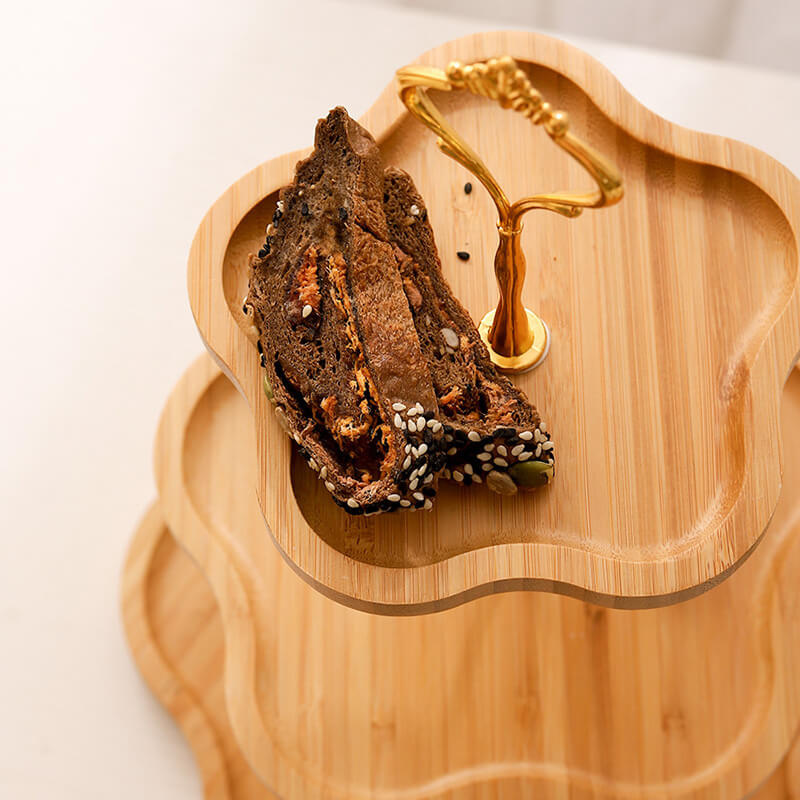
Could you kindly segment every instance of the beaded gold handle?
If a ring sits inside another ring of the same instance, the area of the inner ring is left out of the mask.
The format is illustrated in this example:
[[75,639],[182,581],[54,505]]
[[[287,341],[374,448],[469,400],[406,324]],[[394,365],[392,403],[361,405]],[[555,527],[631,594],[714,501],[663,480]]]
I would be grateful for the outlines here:
[[[519,372],[532,368],[542,361],[549,348],[549,333],[546,325],[522,304],[521,296],[526,266],[520,243],[522,214],[533,209],[546,209],[574,219],[585,208],[597,208],[618,202],[623,196],[622,178],[616,167],[571,132],[567,113],[553,109],[533,86],[525,73],[510,56],[465,65],[455,61],[450,63],[445,71],[433,67],[411,66],[400,69],[396,74],[399,94],[406,107],[436,134],[439,148],[470,171],[486,188],[496,205],[499,217],[498,228],[500,238],[494,264],[500,295],[497,308],[485,315],[479,327],[495,364],[506,371]],[[586,193],[560,192],[534,195],[511,203],[482,160],[443,118],[428,94],[429,89],[448,91],[458,89],[498,101],[503,108],[511,108],[529,118],[534,125],[542,125],[552,140],[580,163],[597,183],[597,189]]]

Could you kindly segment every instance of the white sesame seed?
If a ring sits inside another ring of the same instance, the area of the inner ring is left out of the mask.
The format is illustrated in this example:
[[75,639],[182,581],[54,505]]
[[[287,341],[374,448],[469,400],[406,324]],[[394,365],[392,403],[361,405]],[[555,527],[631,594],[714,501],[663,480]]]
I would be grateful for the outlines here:
[[312,312],[312,306],[309,304],[305,304],[303,307],[302,312],[302,316],[303,318],[307,318]]
[[418,469],[418,475],[421,476],[426,472],[428,466],[427,462],[423,462],[421,466]]
[[507,467],[508,463],[505,459],[501,458],[494,458],[493,461],[494,464],[501,467]]
[[412,407],[408,409],[407,414],[410,417],[416,416],[419,412],[417,408],[416,407]]
[[490,463],[485,463],[483,464],[482,465],[482,470],[484,471],[488,471],[493,469],[494,468],[492,464]]
[[484,445],[484,448],[483,448],[485,452],[490,453],[495,449],[495,445],[492,443],[491,443]]
[[417,489],[419,481],[415,477],[409,484],[409,488],[412,492],[416,489]]
[[419,208],[416,204],[412,204],[409,209],[409,213],[413,216],[418,216],[420,212]]
[[539,443],[546,440],[546,437],[542,435],[540,431],[537,428],[534,432],[534,442]]
[[530,431],[524,431],[519,434],[519,438],[525,441],[530,441],[533,437],[533,433]]
[[429,510],[431,509],[433,505],[431,500],[427,498],[426,499],[424,504],[424,508],[425,510]]
[[327,478],[328,471],[326,466],[323,466],[320,470],[320,478],[324,480],[325,479]]
[[454,437],[450,434],[445,434],[445,441],[448,442],[448,443],[453,441]]
[[522,462],[526,461],[532,457],[532,453],[528,451],[525,451],[518,456],[518,460]]
[[282,214],[283,212],[285,207],[284,205],[284,201],[280,200],[277,203],[277,208]]
[[477,475],[474,475],[472,479],[474,483],[479,483],[479,484],[483,482],[481,477],[480,476],[476,474]]
[[418,469],[414,469],[410,474],[409,479],[410,480],[412,481],[418,477],[419,473]]
[[542,448],[544,451],[548,451],[553,450],[554,446],[553,442],[551,441],[546,441],[546,442],[542,444]]
[[433,433],[437,433],[442,430],[442,425],[439,421],[435,420],[434,419],[434,424],[432,427]]
[[497,448],[497,454],[503,457],[507,456],[507,450],[505,446],[503,445],[498,445]]
[[402,465],[402,469],[405,470],[410,466],[411,462],[412,461],[411,456],[407,456]]
[[388,495],[387,499],[391,502],[396,503],[398,503],[401,499],[400,495],[396,493],[391,493],[393,494]]
[[518,456],[525,449],[525,445],[523,444],[518,444],[518,445],[513,448],[512,447],[511,454],[513,456]]
[[491,459],[491,454],[487,452],[484,452],[477,455],[477,459],[481,461],[487,461]]
[[419,414],[423,414],[424,413],[424,409],[421,403],[417,402],[415,406],[417,409]]
[[468,439],[471,441],[475,442],[479,441],[481,437],[480,436],[477,432],[473,430],[468,433]]
[[411,453],[412,449],[412,445],[410,444],[406,444],[404,450],[406,454],[407,454]]
[[537,445],[536,449],[534,454],[537,458],[541,456],[542,451],[542,447],[541,445]]
[[301,444],[301,439],[300,434],[296,432],[292,435],[294,440],[297,444]]
[[540,421],[538,428],[543,432],[541,433],[545,433],[547,432],[547,428],[544,422],[545,421]]
[[428,484],[432,482],[434,478],[434,477],[433,473],[428,473],[430,474],[427,474],[423,482],[424,484]]
[[347,501],[347,505],[351,508],[357,508],[359,507],[359,503],[353,498],[348,498]]
[[419,454],[418,452],[418,448],[416,446],[412,446],[411,451],[414,458],[417,458]]
[[428,446],[425,442],[419,446],[418,450],[418,454],[420,455],[424,455],[428,450]]
[[399,413],[396,413],[393,420],[394,424],[397,428],[401,428],[403,423],[402,418],[401,418]]
[[333,483],[329,481],[326,481],[325,484],[326,489],[330,492],[334,492],[335,488]]
[[464,473],[468,475],[472,475],[474,474],[474,470],[471,464],[468,463],[464,464],[463,469]]
[[400,505],[407,508],[411,505],[410,501],[406,499],[401,499],[400,501]]
[[310,458],[308,462],[310,468],[315,471],[318,471],[319,468],[316,461],[312,458]]
[[448,327],[441,328],[441,335],[445,342],[446,347],[454,352],[459,346],[459,338],[455,331]]
[[413,419],[409,419],[407,425],[409,432],[416,432],[417,428],[416,429],[416,424]]
[[460,471],[456,470],[455,469],[452,473],[452,477],[455,481],[460,482],[464,481],[463,480],[463,475]]
[[451,447],[446,451],[448,456],[450,456],[455,455],[457,451],[457,447]]
[[396,402],[392,405],[392,409],[397,412],[400,412],[405,410],[406,408],[405,404],[404,404],[400,402]]
[[436,419],[432,417],[432,418],[428,419],[426,425],[427,427],[432,429],[438,424],[440,424]]
[[418,501],[423,501],[425,498],[424,494],[420,492],[413,492],[412,497]]

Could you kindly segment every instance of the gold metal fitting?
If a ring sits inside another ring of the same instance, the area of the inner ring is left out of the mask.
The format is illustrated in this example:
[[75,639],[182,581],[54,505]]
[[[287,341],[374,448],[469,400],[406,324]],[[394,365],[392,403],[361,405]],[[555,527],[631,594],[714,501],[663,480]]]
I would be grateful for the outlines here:
[[[437,135],[439,149],[470,171],[485,187],[496,205],[499,217],[498,228],[500,239],[494,263],[500,296],[497,308],[484,316],[479,328],[494,363],[505,372],[521,372],[540,364],[549,350],[550,337],[548,328],[537,316],[523,306],[521,296],[527,266],[520,242],[522,214],[534,209],[549,210],[570,218],[578,217],[584,208],[599,208],[617,203],[623,196],[622,176],[614,165],[569,131],[569,120],[566,112],[553,110],[533,86],[525,73],[510,56],[465,65],[455,61],[450,63],[445,71],[433,67],[411,66],[397,70],[396,77],[400,98],[409,110]],[[597,189],[586,193],[560,192],[534,195],[511,203],[482,160],[443,118],[428,94],[430,88],[444,91],[463,90],[498,101],[502,107],[520,112],[535,125],[542,125],[552,140],[581,164],[597,183]]]

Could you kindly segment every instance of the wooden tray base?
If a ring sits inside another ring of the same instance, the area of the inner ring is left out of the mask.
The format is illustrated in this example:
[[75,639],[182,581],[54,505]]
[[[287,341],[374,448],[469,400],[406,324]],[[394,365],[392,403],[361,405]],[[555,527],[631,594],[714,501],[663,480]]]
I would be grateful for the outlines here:
[[800,569],[800,494],[791,488],[800,485],[800,374],[794,373],[784,395],[785,488],[767,537],[733,576],[705,594],[679,605],[638,611],[610,610],[558,595],[524,592],[491,595],[441,613],[408,618],[365,614],[328,599],[298,577],[265,532],[254,493],[256,450],[248,408],[229,382],[204,357],[182,379],[166,408],[158,445],[161,509],[169,528],[207,576],[219,604],[226,641],[225,671],[226,703],[236,741],[256,772],[282,795],[369,798],[471,797],[486,794],[583,798],[739,798],[758,788],[784,757],[800,723],[800,597],[795,579]]
[[[225,708],[223,680],[224,643],[221,619],[210,587],[195,563],[174,543],[156,504],[149,511],[133,537],[124,570],[122,606],[126,635],[136,663],[155,696],[176,720],[192,749],[201,775],[205,800],[272,800],[278,796],[266,788],[246,762],[234,738]],[[795,800],[800,797],[800,741],[796,743],[765,783],[751,796],[752,800]]]

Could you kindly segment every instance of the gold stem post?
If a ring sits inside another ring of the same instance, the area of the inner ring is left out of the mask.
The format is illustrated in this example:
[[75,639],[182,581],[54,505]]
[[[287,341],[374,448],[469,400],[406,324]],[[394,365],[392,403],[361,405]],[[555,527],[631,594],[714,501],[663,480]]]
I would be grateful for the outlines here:
[[[410,66],[397,71],[398,93],[408,109],[437,135],[437,144],[441,150],[470,171],[488,191],[497,207],[499,240],[494,265],[500,296],[497,308],[484,317],[479,327],[495,364],[504,371],[519,372],[531,368],[541,362],[549,349],[549,332],[543,322],[523,305],[521,297],[526,268],[525,257],[521,247],[522,215],[533,209],[545,209],[573,219],[585,208],[597,208],[618,202],[623,196],[622,178],[615,166],[569,131],[569,121],[565,112],[553,110],[532,85],[526,74],[511,57],[507,56],[466,65],[452,61],[445,71],[432,67]],[[482,160],[445,120],[428,95],[429,88],[444,91],[462,89],[498,101],[502,107],[516,110],[530,119],[534,125],[542,125],[552,140],[581,164],[595,180],[598,189],[584,193],[562,192],[536,195],[511,203]]]

